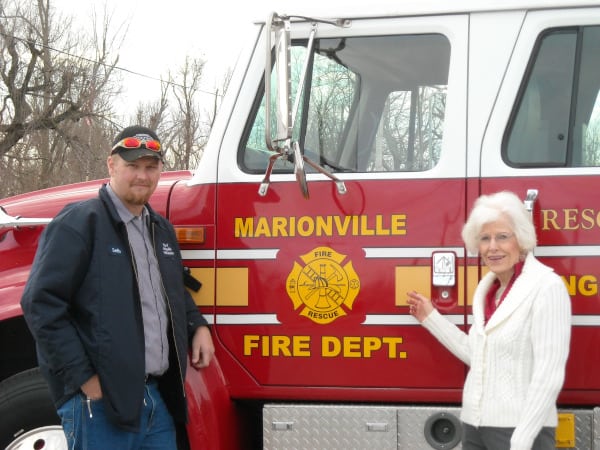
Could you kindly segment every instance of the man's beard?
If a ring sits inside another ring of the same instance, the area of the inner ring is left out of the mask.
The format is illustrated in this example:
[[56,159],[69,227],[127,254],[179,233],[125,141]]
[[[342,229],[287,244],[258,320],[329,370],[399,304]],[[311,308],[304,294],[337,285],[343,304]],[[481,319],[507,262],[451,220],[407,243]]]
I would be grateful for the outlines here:
[[151,195],[150,193],[146,194],[140,194],[129,192],[125,195],[125,201],[131,204],[141,206],[145,205],[148,201]]

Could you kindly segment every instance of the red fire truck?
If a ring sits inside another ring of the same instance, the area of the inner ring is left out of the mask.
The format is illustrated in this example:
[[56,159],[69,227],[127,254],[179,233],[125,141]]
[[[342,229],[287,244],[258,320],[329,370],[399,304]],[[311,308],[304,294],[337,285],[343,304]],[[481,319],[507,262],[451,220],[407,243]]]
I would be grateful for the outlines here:
[[[556,436],[557,448],[600,449],[600,377],[594,366],[600,359],[600,194],[600,6],[592,0],[459,0],[451,2],[406,1],[294,16],[273,14],[257,25],[247,50],[240,58],[202,160],[194,172],[165,173],[150,203],[176,226],[186,267],[203,286],[192,295],[211,324],[217,351],[212,367],[200,372],[189,370],[186,385],[190,410],[189,435],[192,449],[301,448],[460,449],[461,428],[458,417],[466,368],[408,314],[405,292],[414,289],[429,295],[447,318],[467,330],[471,321],[471,296],[483,272],[476,255],[467,253],[460,239],[460,230],[475,199],[482,194],[508,189],[520,195],[532,214],[538,234],[537,256],[563,277],[572,300],[573,322],[571,347],[565,383],[559,398],[560,418]],[[96,196],[101,180],[0,199],[0,446],[12,448],[48,448],[61,431],[37,367],[34,346],[18,305],[42,228],[66,203]]]

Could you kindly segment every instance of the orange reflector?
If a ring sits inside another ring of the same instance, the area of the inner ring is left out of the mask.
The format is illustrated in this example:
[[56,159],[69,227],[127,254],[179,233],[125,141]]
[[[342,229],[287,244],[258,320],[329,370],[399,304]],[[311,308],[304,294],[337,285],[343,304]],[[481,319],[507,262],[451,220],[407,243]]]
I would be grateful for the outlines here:
[[180,244],[203,244],[205,241],[205,227],[176,227],[175,231],[177,239]]

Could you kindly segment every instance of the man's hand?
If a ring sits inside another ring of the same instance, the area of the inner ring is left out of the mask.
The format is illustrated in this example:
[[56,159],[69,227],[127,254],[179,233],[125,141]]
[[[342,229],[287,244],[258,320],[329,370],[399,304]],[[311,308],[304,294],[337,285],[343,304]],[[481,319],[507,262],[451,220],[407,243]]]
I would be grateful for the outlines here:
[[102,398],[102,391],[98,376],[97,374],[93,376],[80,387],[81,391],[85,394],[88,399],[93,400],[97,400]]
[[201,326],[196,331],[192,340],[192,347],[191,364],[196,369],[200,369],[208,366],[215,352],[215,348],[212,339],[209,328],[205,326]]

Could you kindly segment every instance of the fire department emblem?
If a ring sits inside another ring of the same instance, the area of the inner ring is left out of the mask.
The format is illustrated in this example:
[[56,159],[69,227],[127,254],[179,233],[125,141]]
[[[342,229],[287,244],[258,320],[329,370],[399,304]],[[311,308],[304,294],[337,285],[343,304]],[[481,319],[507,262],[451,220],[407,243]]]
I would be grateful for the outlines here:
[[327,247],[319,247],[300,257],[304,265],[295,262],[293,268],[288,277],[286,285],[287,291],[294,305],[295,310],[303,306],[300,314],[309,318],[318,324],[327,324],[342,316],[346,315],[346,310],[351,310],[355,299],[360,289],[360,282],[350,260],[342,266],[346,256],[338,253]]

